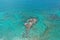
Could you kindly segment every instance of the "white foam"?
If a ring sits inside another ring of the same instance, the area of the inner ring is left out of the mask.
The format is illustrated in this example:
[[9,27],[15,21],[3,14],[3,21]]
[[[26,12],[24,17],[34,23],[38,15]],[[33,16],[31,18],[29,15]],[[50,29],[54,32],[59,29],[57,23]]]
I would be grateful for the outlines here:
[[23,24],[25,25],[29,24],[27,23]]

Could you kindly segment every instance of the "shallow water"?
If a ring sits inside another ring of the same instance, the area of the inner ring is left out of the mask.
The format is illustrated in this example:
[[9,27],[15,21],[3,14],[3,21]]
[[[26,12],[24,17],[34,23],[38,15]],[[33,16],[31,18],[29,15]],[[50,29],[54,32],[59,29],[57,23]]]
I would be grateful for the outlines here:
[[[13,1],[15,0],[7,1],[9,0],[3,1],[5,0],[1,1],[0,0],[1,5],[0,3],[0,40],[60,40],[60,12],[59,7],[59,1],[50,1],[52,0],[48,1],[43,1],[45,2],[41,1],[37,0],[38,1],[34,0],[36,1],[32,0],[22,0],[24,1],[17,0]],[[37,23],[31,27],[30,31],[28,33],[28,37],[25,36],[27,36],[26,31],[26,27],[24,26],[24,22],[25,23],[27,19],[31,18],[32,17],[38,18],[37,19]],[[57,4],[58,4],[58,5],[54,5]]]

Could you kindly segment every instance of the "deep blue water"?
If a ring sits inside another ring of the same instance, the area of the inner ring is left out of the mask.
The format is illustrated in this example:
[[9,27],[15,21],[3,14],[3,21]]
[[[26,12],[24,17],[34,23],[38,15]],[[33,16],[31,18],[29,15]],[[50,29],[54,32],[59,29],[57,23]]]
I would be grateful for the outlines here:
[[[0,40],[29,40],[29,39],[32,40],[60,40],[60,0],[0,0]],[[25,21],[29,18],[31,17],[36,17],[38,21],[37,21],[36,25],[33,25],[33,26],[29,32],[29,36],[28,39],[24,36],[26,35],[26,29],[24,25]]]

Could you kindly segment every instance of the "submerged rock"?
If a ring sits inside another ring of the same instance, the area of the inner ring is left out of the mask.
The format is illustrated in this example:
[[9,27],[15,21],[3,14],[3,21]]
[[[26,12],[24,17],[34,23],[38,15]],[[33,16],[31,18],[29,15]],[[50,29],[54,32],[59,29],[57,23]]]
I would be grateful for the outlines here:
[[24,24],[28,30],[32,27],[32,25],[36,23],[37,21],[37,19],[35,18],[30,18],[30,20],[29,18],[25,24],[24,22]]

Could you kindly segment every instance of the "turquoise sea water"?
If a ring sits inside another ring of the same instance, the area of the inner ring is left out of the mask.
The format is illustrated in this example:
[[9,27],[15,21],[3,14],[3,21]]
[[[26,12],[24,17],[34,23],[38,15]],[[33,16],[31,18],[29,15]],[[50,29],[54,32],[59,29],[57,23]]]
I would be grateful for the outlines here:
[[[60,8],[58,7],[60,7],[59,3],[60,1],[59,0],[55,1],[57,0],[49,0],[51,1],[45,0],[40,1],[42,0],[0,0],[0,40],[60,40]],[[33,17],[37,18],[37,23],[34,25],[33,25],[28,34],[29,34],[27,38],[26,37],[27,33],[26,35],[26,26],[25,28],[24,24],[28,18],[30,18]]]

